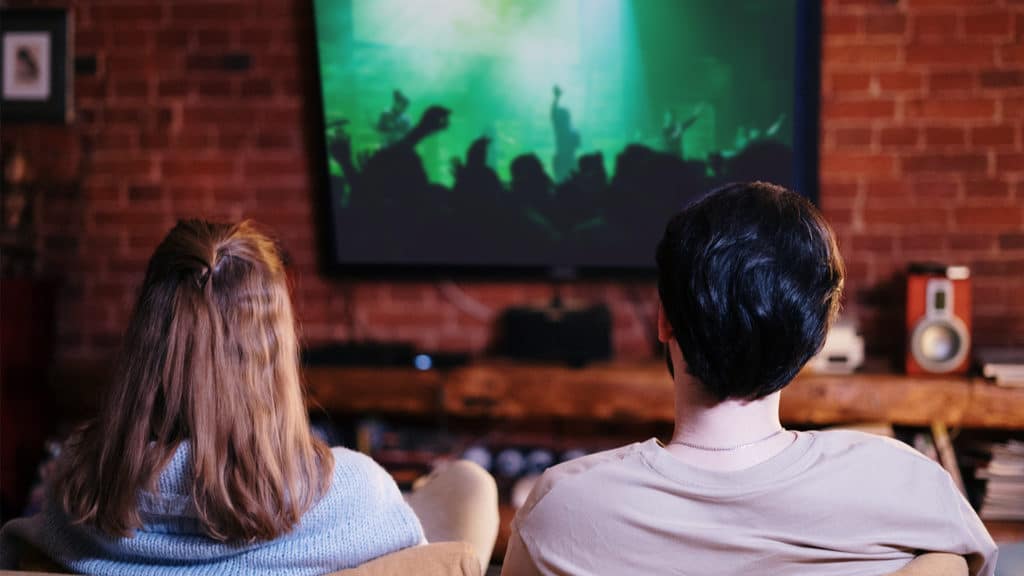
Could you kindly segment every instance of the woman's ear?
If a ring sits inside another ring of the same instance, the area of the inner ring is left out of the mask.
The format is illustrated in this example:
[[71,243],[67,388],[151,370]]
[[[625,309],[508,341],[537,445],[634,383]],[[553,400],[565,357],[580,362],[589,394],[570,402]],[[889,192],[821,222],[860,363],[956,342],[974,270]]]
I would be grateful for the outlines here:
[[668,320],[667,316],[661,303],[659,301],[658,308],[658,318],[657,322],[658,326],[658,338],[661,343],[667,344],[674,339],[674,333],[671,325]]

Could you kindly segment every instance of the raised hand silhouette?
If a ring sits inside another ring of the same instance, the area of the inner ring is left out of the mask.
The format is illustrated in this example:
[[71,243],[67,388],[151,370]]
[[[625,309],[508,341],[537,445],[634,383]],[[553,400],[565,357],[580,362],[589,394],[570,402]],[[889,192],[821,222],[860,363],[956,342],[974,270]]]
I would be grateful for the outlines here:
[[345,132],[341,131],[329,136],[328,145],[328,152],[331,158],[335,160],[338,164],[343,166],[351,163],[352,154],[351,141],[351,137]]
[[482,136],[474,140],[467,152],[467,163],[474,166],[481,165],[486,165],[488,148],[491,142],[491,138],[486,136]]
[[422,132],[424,136],[440,131],[448,127],[451,110],[441,106],[434,105],[426,109],[422,115],[415,129],[416,130]]

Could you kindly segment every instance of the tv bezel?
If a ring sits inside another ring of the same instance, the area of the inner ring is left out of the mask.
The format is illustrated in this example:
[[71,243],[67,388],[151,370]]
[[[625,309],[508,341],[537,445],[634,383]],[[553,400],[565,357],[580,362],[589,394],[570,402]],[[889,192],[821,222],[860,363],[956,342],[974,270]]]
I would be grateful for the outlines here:
[[[317,222],[319,246],[317,251],[321,272],[329,278],[340,279],[425,281],[459,279],[486,281],[506,280],[556,282],[584,279],[597,280],[651,280],[655,279],[654,246],[652,246],[650,267],[599,266],[487,265],[396,263],[347,263],[337,257],[337,233],[331,194],[323,88],[320,72],[320,53],[317,35],[315,0],[309,3],[312,38],[313,63],[311,95],[306,102],[314,108],[311,124],[312,135],[314,207],[318,215]],[[821,76],[822,6],[817,0],[796,0],[796,52],[793,107],[794,189],[819,207],[819,133]]]

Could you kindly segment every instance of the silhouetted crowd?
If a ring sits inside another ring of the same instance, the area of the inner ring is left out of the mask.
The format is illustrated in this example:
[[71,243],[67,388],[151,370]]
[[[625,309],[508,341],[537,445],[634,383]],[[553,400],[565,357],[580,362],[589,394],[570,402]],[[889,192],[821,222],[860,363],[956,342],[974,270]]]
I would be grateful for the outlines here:
[[[742,149],[710,155],[708,161],[684,159],[681,154],[661,151],[631,143],[616,157],[613,175],[609,179],[601,153],[581,154],[561,182],[549,175],[537,154],[521,154],[510,163],[510,183],[503,182],[487,161],[490,139],[482,136],[471,143],[464,159],[452,159],[454,183],[451,189],[430,180],[415,146],[448,126],[449,110],[439,106],[428,107],[414,126],[402,120],[408,101],[397,90],[395,103],[378,124],[385,146],[354,159],[350,136],[341,129],[328,133],[329,154],[341,167],[342,177],[332,176],[331,192],[345,194],[347,200],[335,216],[348,242],[357,242],[371,260],[392,259],[429,262],[442,259],[451,264],[475,264],[495,261],[512,266],[539,262],[585,264],[588,256],[600,262],[637,262],[638,250],[644,255],[662,231],[654,225],[696,199],[696,195],[727,181],[755,178],[776,182],[792,182],[792,149],[781,141],[765,136],[744,141]],[[569,130],[568,119],[556,103],[551,113],[556,132]],[[555,163],[565,163],[565,150],[558,150]]]

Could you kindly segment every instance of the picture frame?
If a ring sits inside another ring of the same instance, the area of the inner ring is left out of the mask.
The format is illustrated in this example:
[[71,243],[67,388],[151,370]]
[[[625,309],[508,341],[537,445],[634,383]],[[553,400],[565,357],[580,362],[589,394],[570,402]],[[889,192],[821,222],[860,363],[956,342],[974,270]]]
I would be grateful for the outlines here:
[[69,123],[73,117],[72,64],[72,15],[67,9],[3,9],[0,13],[0,116],[4,122]]

